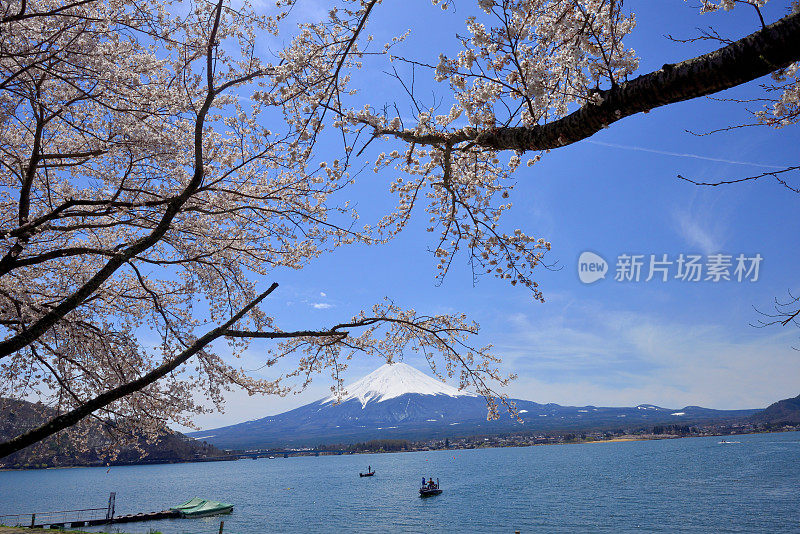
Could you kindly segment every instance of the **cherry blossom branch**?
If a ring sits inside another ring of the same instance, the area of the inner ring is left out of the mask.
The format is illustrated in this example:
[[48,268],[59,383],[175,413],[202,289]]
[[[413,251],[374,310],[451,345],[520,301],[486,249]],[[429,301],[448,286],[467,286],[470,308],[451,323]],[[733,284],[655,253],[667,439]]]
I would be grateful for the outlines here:
[[[441,332],[469,332],[463,328],[444,328],[432,329],[421,326],[416,322],[388,317],[367,317],[351,322],[338,324],[326,330],[309,330],[285,332],[271,332],[230,330],[224,335],[231,337],[268,339],[285,339],[306,337],[310,338],[333,337],[346,337],[350,334],[345,329],[356,328],[375,325],[380,323],[397,324],[414,328],[428,333]],[[420,319],[424,321],[430,319],[425,317]]]
[[597,90],[597,104],[590,102],[566,116],[547,124],[524,127],[505,127],[482,130],[470,127],[450,132],[419,133],[413,130],[395,130],[388,128],[376,128],[376,135],[392,136],[406,141],[424,145],[439,145],[471,142],[491,149],[524,151],[553,149],[583,140],[623,118],[658,107],[711,94],[737,86],[783,68],[800,60],[800,12],[793,13],[754,33],[718,50],[675,64],[665,64],[660,70],[646,74],[607,90]]
[[215,340],[225,335],[229,328],[257,306],[264,299],[278,287],[278,283],[273,283],[270,287],[223,324],[215,328],[199,338],[186,349],[168,361],[137,379],[121,385],[85,402],[71,411],[56,417],[34,429],[0,444],[0,458],[7,456],[75,424],[95,411],[100,409],[125,396],[140,390],[162,378],[176,369],[190,358],[202,350]]
[[[312,373],[330,369],[334,393],[341,392],[342,384],[337,375],[346,368],[346,362],[356,352],[379,357],[390,363],[402,355],[407,348],[424,355],[436,376],[443,378],[436,368],[435,362],[441,358],[446,366],[446,374],[451,377],[456,369],[460,372],[459,384],[460,388],[473,386],[485,397],[492,417],[497,415],[495,398],[514,412],[513,404],[505,396],[494,391],[487,379],[495,380],[503,386],[514,376],[503,378],[490,366],[499,360],[490,353],[491,346],[476,348],[468,344],[468,338],[477,334],[478,326],[474,323],[468,323],[463,315],[418,316],[413,310],[402,310],[388,299],[385,304],[373,306],[373,315],[369,316],[362,312],[351,320],[326,329],[288,332],[275,331],[269,332],[232,330],[227,333],[229,337],[284,339],[267,361],[266,366],[274,365],[278,359],[289,354],[303,354],[296,369],[286,377],[304,375],[303,388],[310,382]],[[382,340],[374,336],[378,331],[386,335]],[[352,330],[357,328],[364,329],[356,335]]]
[[794,187],[790,185],[777,175],[788,172],[800,170],[800,166],[791,166],[781,170],[765,172],[758,175],[735,179],[721,180],[714,182],[702,182],[679,175],[678,178],[696,185],[707,186],[715,186],[739,183],[747,181],[753,181],[768,176],[775,178],[782,186],[796,193],[800,193],[800,188]]
[[[28,328],[0,342],[0,360],[30,344],[71,311],[78,307],[121,267],[129,260],[159,242],[168,231],[173,221],[190,198],[201,185],[204,171],[203,146],[205,119],[218,93],[214,88],[214,82],[212,73],[214,48],[222,9],[223,0],[219,0],[216,9],[214,26],[208,37],[207,60],[207,82],[206,95],[197,115],[194,126],[194,167],[192,177],[182,192],[168,203],[165,210],[158,223],[149,234],[134,241],[122,250],[116,251],[113,257],[85,283],[70,295],[65,298],[49,313],[41,317]],[[22,217],[22,209],[19,216],[23,225],[25,221]],[[6,256],[12,261],[14,257],[10,253]]]
[[58,8],[42,12],[27,13],[26,10],[27,4],[26,0],[21,0],[18,13],[0,18],[0,24],[4,24],[23,20],[36,17],[48,17],[62,13],[67,10],[89,4],[99,0],[82,0],[64,5]]
[[[796,296],[789,290],[787,300],[783,301],[775,297],[773,305],[775,313],[768,313],[756,309],[754,310],[767,319],[759,319],[756,324],[750,325],[757,328],[763,328],[776,325],[786,326],[791,323],[800,328],[800,297]],[[798,347],[792,347],[796,350],[800,350]]]

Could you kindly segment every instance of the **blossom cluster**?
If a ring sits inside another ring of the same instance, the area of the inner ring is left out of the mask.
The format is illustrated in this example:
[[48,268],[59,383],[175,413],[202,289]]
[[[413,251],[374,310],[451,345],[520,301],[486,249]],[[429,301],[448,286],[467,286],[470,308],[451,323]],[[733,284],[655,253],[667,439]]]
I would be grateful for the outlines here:
[[761,7],[765,5],[768,0],[701,0],[701,13],[715,12],[721,9],[727,11],[731,10],[738,4],[748,4],[755,7]]
[[[768,102],[763,110],[756,111],[755,115],[759,123],[778,128],[797,123],[800,116],[800,63],[794,63],[784,69],[776,70],[772,75],[773,83],[763,85],[768,94],[779,93],[777,98],[767,98]],[[701,0],[701,13],[715,12],[721,9],[728,11],[739,5],[749,5],[757,10],[765,5],[768,0]],[[795,13],[800,12],[800,2],[795,0],[791,4],[790,10]]]
[[471,37],[461,39],[462,50],[454,59],[441,54],[435,70],[435,80],[448,82],[460,108],[471,126],[489,128],[501,124],[532,125],[566,115],[569,105],[586,103],[594,96],[593,90],[604,84],[614,85],[622,81],[638,67],[638,61],[633,52],[624,47],[622,40],[636,26],[633,14],[623,15],[621,3],[604,0],[518,0],[511,2],[482,2],[481,6],[495,25],[489,25],[477,17],[469,17],[466,24]]

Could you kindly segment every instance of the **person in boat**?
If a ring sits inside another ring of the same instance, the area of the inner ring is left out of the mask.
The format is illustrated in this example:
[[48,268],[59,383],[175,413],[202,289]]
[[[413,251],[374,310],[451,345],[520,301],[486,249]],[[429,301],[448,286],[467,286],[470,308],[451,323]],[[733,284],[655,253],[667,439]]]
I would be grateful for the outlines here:
[[425,487],[426,485],[426,481],[424,477],[422,479],[422,487]]
[[368,468],[367,473],[370,473],[371,471],[371,466],[368,465]]
[[433,489],[435,486],[434,482],[432,478],[430,478],[428,483],[428,487]]

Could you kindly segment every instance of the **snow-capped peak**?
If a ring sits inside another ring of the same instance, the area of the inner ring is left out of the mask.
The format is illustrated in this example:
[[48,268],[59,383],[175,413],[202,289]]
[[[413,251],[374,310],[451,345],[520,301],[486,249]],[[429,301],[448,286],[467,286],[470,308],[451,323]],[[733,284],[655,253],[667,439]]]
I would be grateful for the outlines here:
[[[405,363],[398,362],[391,364],[384,364],[376,370],[344,388],[347,393],[341,400],[344,401],[357,398],[364,407],[368,402],[375,400],[380,402],[409,393],[429,395],[466,396],[475,396],[477,395],[460,390],[425,374]],[[322,405],[336,400],[334,395],[322,400]]]

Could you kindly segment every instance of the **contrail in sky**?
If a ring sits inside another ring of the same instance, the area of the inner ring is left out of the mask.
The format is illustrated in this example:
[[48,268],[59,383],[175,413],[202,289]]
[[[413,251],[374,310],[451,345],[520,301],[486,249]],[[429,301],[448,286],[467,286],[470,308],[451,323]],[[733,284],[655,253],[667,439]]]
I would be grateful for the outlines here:
[[749,162],[739,161],[710,157],[687,153],[680,153],[640,147],[602,142],[601,141],[587,140],[588,143],[608,147],[652,153],[670,156],[687,158],[731,164],[758,167],[768,169],[784,169],[786,166],[780,166]]

